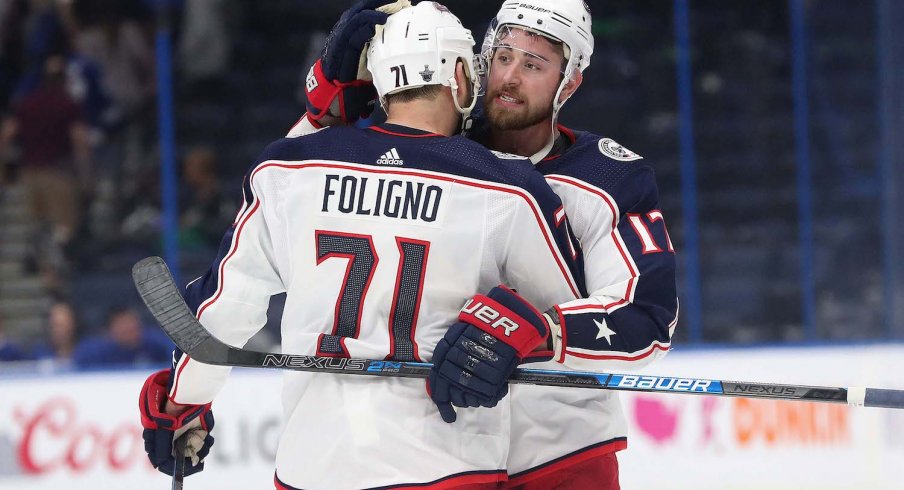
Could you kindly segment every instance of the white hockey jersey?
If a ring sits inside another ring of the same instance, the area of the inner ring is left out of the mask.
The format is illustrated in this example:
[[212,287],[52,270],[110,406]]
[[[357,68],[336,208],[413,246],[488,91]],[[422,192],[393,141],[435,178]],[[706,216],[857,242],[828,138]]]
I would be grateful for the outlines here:
[[[248,173],[243,184],[245,201],[209,272],[186,287],[185,298],[207,330],[226,342],[240,347],[264,325],[270,296],[288,293],[281,325],[283,353],[362,358],[431,361],[433,348],[456,317],[465,300],[500,283],[512,287],[541,310],[582,296],[581,272],[568,249],[568,236],[560,201],[528,160],[505,159],[462,137],[448,138],[388,124],[366,129],[332,128],[271,144]],[[510,437],[510,407],[507,399],[492,409],[460,410],[457,423],[444,424],[426,393],[424,381],[286,372],[283,399],[285,426],[276,456],[277,484],[289,489],[328,490],[377,488],[382,486],[490,482],[505,479]],[[200,404],[212,401],[226,380],[230,368],[202,364],[176,352],[170,396],[175,403]]]

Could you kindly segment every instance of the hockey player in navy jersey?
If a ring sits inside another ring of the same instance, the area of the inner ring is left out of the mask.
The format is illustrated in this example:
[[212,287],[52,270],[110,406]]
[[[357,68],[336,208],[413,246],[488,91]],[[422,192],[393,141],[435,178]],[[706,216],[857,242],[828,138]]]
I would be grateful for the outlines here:
[[[282,395],[285,421],[276,456],[275,486],[280,489],[468,488],[505,482],[510,435],[510,399],[504,397],[505,381],[516,365],[531,357],[548,358],[549,324],[539,310],[583,296],[581,269],[575,266],[560,200],[527,159],[493,153],[473,141],[456,135],[473,107],[479,85],[473,61],[473,37],[447,9],[430,1],[393,14],[369,47],[368,62],[378,96],[389,116],[386,124],[366,129],[335,127],[272,143],[248,172],[243,183],[244,202],[209,271],[186,287],[185,299],[205,328],[227,343],[240,346],[264,325],[270,296],[288,293],[282,321],[282,351],[300,354],[431,362],[437,348],[463,345],[480,367],[469,394],[443,380],[461,383],[467,376],[435,379],[444,418],[426,393],[424,381],[401,378],[378,379],[288,371]],[[148,377],[139,399],[146,449],[153,465],[165,473],[174,471],[173,439],[188,430],[188,473],[200,471],[213,441],[211,403],[226,381],[230,368],[201,364],[176,350],[171,368]],[[452,404],[487,408],[453,412]]]
[[[594,47],[590,12],[583,0],[505,0],[486,35],[482,52],[487,62],[486,95],[483,100],[485,121],[471,136],[492,149],[529,157],[562,199],[575,234],[582,247],[588,298],[557,305],[551,313],[555,358],[544,366],[564,365],[572,368],[611,372],[636,369],[655,361],[668,351],[678,314],[674,251],[660,206],[654,172],[638,155],[609,138],[571,130],[557,123],[559,110],[582,83],[582,72],[589,66]],[[509,487],[524,490],[555,488],[565,490],[618,489],[617,451],[626,447],[626,426],[616,394],[518,385],[511,388],[513,436],[508,462]]]
[[[654,173],[638,155],[609,138],[570,130],[557,123],[559,110],[582,83],[582,71],[589,66],[593,48],[591,12],[583,0],[505,0],[486,36],[482,52],[488,67],[484,105],[485,120],[470,136],[492,149],[529,157],[561,197],[583,254],[588,297],[561,304],[544,314],[552,329],[549,347],[555,356],[543,367],[566,367],[604,371],[640,369],[667,353],[678,315],[675,273],[675,255],[659,202]],[[616,394],[542,387],[512,386],[512,439],[507,469],[511,476],[505,488],[524,490],[618,488],[617,451],[626,447],[626,426]],[[369,109],[364,105],[325,105],[316,91],[309,91],[308,112],[290,134],[302,134],[323,123],[351,122]],[[442,349],[434,360],[438,363],[431,385],[445,372],[450,379],[462,374],[480,376],[457,360],[445,357]],[[361,95],[358,100],[366,100],[367,83],[346,72],[341,85]],[[468,386],[452,386],[453,406],[469,406],[462,400],[476,393]],[[341,48],[327,46],[324,56],[357,55],[353,42]],[[453,346],[461,338],[460,332],[451,331],[444,342]],[[376,0],[367,3],[369,8],[389,3]],[[374,19],[351,15],[365,25]],[[444,407],[448,398],[439,398],[437,404]]]

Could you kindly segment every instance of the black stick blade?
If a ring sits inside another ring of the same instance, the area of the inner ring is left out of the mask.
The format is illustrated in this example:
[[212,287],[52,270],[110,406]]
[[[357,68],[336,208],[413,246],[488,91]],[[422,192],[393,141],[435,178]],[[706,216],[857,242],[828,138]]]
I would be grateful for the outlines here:
[[181,294],[164,260],[159,257],[148,257],[135,264],[132,271],[133,281],[142,299],[149,310],[161,326],[164,331],[179,349],[201,362],[211,362],[198,356],[201,351],[197,348],[210,339],[210,335],[205,329],[195,327],[198,322],[193,313],[185,303]]

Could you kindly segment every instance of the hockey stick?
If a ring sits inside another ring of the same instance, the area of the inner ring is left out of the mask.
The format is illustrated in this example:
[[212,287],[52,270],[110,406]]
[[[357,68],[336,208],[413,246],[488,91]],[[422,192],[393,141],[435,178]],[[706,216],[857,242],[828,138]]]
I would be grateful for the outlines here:
[[[198,362],[215,365],[262,368],[272,368],[325,373],[394,377],[427,378],[432,365],[428,363],[325,357],[270,353],[241,349],[223,343],[204,328],[186,304],[164,261],[158,257],[147,257],[133,266],[133,280],[143,300],[164,331],[181,350]],[[528,369],[517,369],[510,379],[510,383],[612,390],[730,396],[839,403],[861,406],[904,409],[904,391],[861,387],[843,388],[740,382],[693,378]]]
[[187,433],[174,441],[174,450],[175,462],[172,481],[172,490],[182,490],[185,470],[185,454]]

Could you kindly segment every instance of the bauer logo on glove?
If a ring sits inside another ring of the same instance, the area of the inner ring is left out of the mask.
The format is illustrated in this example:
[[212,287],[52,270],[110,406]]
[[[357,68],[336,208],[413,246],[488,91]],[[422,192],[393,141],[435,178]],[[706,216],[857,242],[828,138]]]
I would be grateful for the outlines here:
[[519,325],[513,320],[503,315],[481,300],[478,296],[469,299],[461,311],[464,314],[470,315],[472,319],[483,322],[484,325],[492,329],[503,328],[505,336],[510,337],[512,333],[519,328]]

